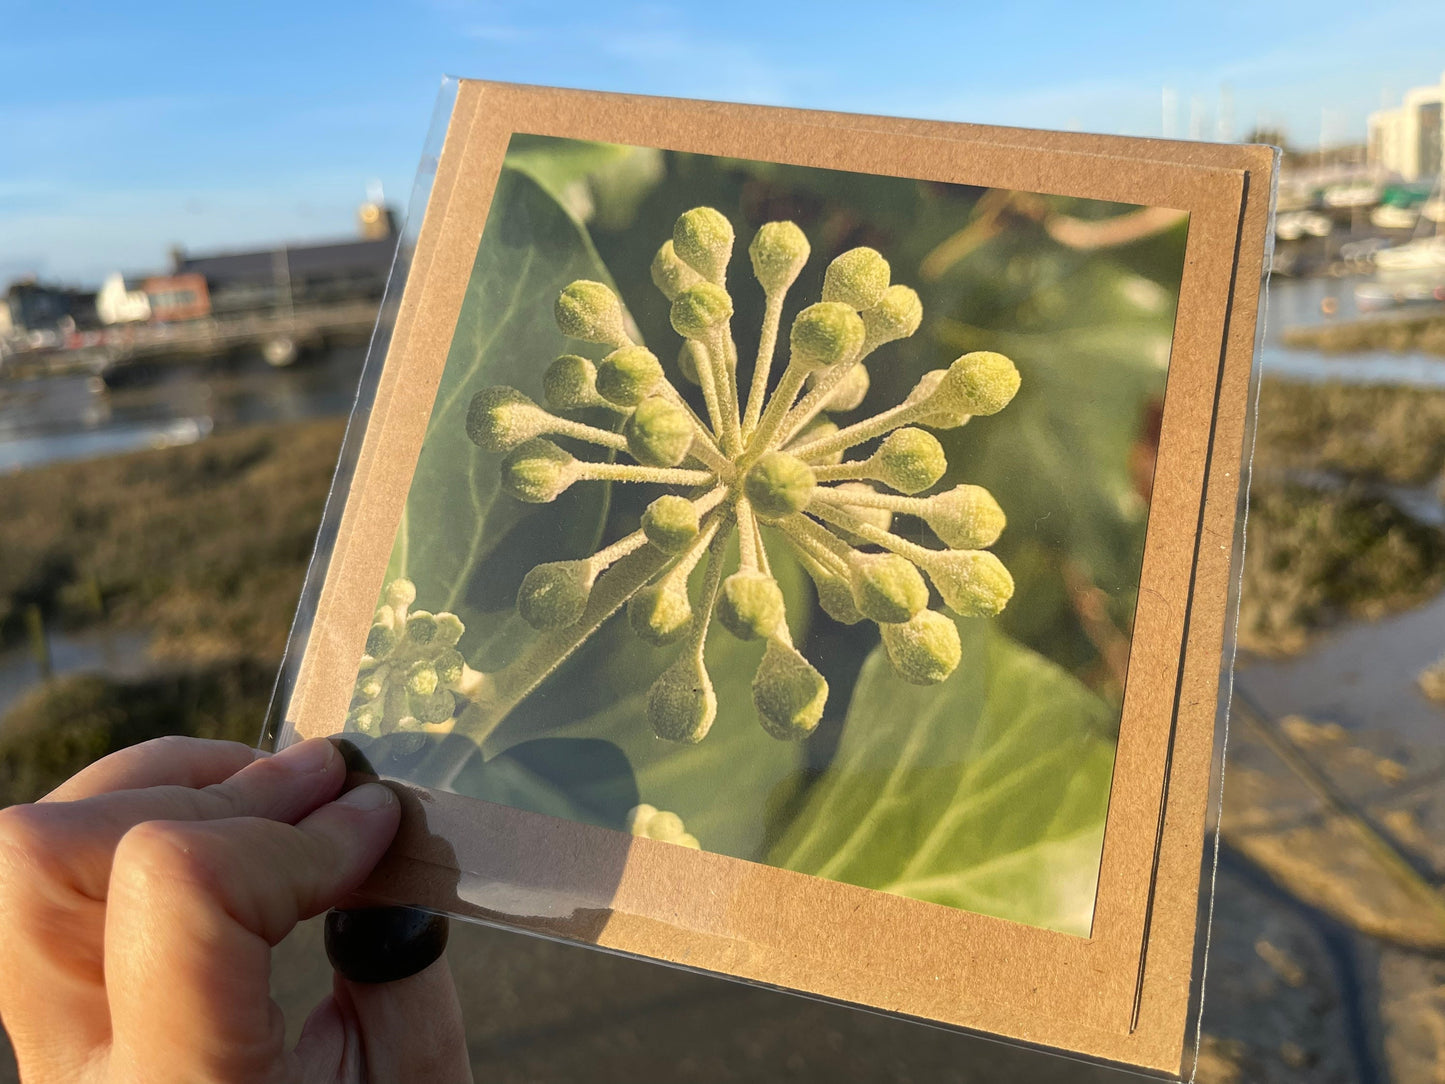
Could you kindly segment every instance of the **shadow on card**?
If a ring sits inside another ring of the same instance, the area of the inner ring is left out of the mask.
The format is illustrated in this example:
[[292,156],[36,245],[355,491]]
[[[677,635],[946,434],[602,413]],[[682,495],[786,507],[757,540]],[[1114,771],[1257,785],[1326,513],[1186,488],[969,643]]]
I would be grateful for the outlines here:
[[[377,738],[348,733],[342,743],[354,777],[386,779],[402,799],[403,818],[396,842],[361,893],[378,902],[408,904],[424,899],[428,906],[484,921],[503,922],[554,936],[594,939],[606,923],[633,841],[626,829],[627,813],[640,802],[635,779],[625,755],[613,744],[593,739],[536,739],[484,761],[470,740],[454,735],[416,740],[416,736],[396,734]],[[450,764],[444,790],[436,766]]]

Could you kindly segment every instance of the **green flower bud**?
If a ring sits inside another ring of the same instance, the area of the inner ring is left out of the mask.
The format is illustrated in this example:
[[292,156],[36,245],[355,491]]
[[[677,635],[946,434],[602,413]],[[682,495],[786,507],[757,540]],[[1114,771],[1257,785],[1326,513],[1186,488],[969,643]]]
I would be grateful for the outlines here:
[[466,419],[466,433],[473,443],[488,451],[508,451],[520,444],[549,431],[551,419],[532,399],[515,389],[505,386],[494,386],[477,393],[471,400]]
[[367,704],[353,710],[348,717],[348,728],[374,737],[380,735],[380,726],[382,719],[380,710],[374,705]]
[[[859,519],[882,531],[891,529],[893,513],[888,509],[862,505],[852,505],[841,502],[832,502],[839,504],[855,518]],[[869,484],[862,482],[847,482],[831,487],[830,493],[835,495],[844,496],[853,493],[876,495],[877,491]],[[868,540],[836,527],[832,528],[846,540],[855,545],[867,544]]]
[[684,827],[682,819],[675,813],[669,811],[657,810],[650,820],[647,829],[648,838],[666,841],[684,834]]
[[698,207],[684,213],[676,221],[673,233],[673,244],[676,255],[705,279],[718,284],[722,283],[731,254],[734,238],[733,228],[726,217],[712,207]]
[[543,438],[536,438],[525,442],[510,452],[502,464],[501,475],[503,487],[516,498],[528,503],[546,503],[552,501],[570,486],[576,477],[576,459],[554,443]]
[[1005,514],[990,492],[983,487],[972,485],[960,485],[952,489],[929,498],[927,509],[923,517],[935,534],[950,548],[967,550],[984,548],[992,545],[999,537],[1006,524]]
[[619,347],[628,345],[632,342],[625,329],[625,321],[620,301],[610,288],[602,283],[586,280],[577,280],[565,287],[558,298],[554,311],[557,326],[564,335],[584,341]]
[[687,651],[653,683],[648,692],[646,708],[648,719],[658,737],[675,742],[694,744],[702,740],[712,725],[717,713],[717,698],[710,678],[696,653]]
[[966,409],[960,409],[958,396],[950,394],[951,388],[944,388],[941,395],[940,390],[949,374],[948,369],[926,372],[904,402],[909,405],[927,403],[931,412],[920,417],[918,423],[937,429],[950,429],[959,427],[967,423],[971,416]]
[[403,683],[394,683],[387,688],[382,703],[382,711],[379,728],[382,733],[392,733],[404,719],[410,718],[410,709],[408,703],[408,694]]
[[384,623],[378,622],[371,626],[366,640],[365,653],[375,658],[380,658],[388,654],[396,645],[398,638],[397,634],[389,622]]
[[805,737],[815,729],[822,716],[828,694],[827,680],[790,644],[775,637],[769,639],[752,684],[753,701],[764,729],[769,735],[780,740],[795,740]]
[[408,640],[417,645],[426,645],[431,643],[436,636],[437,626],[435,616],[425,611],[416,611],[408,615],[406,626],[406,636]]
[[855,556],[851,563],[851,585],[858,610],[866,617],[879,623],[899,623],[907,621],[927,606],[929,598],[928,588],[917,568],[903,557],[890,553],[862,553]]
[[630,346],[616,350],[603,359],[597,369],[596,386],[598,393],[609,402],[622,406],[635,406],[648,396],[664,379],[663,369],[655,355],[644,347]]
[[878,304],[889,284],[891,274],[889,264],[883,256],[872,248],[860,247],[845,252],[834,259],[826,269],[822,296],[824,301],[841,303],[856,311],[869,309]]
[[597,369],[590,360],[577,355],[569,354],[558,357],[547,369],[543,379],[544,394],[548,404],[558,410],[570,410],[598,405],[599,394],[596,385]]
[[691,501],[676,495],[669,494],[659,497],[650,504],[641,516],[641,527],[649,542],[665,553],[678,554],[688,547],[697,536],[700,526],[698,513]]
[[861,312],[860,316],[865,326],[867,335],[866,340],[870,349],[883,344],[912,336],[921,324],[923,313],[921,302],[916,292],[912,288],[902,285],[892,285],[885,290],[876,305]]
[[384,690],[384,684],[381,678],[374,673],[363,677],[358,680],[355,691],[355,696],[364,702],[374,700],[381,695]]
[[407,673],[405,686],[408,693],[416,696],[427,697],[436,691],[439,681],[437,672],[428,661],[422,660],[412,664]]
[[678,256],[672,240],[668,240],[659,249],[651,265],[651,277],[653,282],[669,301],[673,300],[684,290],[700,281],[702,277]]
[[672,821],[663,820],[663,828],[653,828],[653,838],[661,843],[669,843],[676,847],[687,847],[697,851],[702,850],[702,844],[698,842],[698,837],[688,831],[683,831],[682,824],[682,818],[675,814],[664,811],[659,813],[655,821],[670,817],[676,818],[676,830],[673,830]]
[[825,301],[806,307],[794,320],[790,334],[791,362],[807,369],[819,369],[851,360],[857,355],[862,345],[865,333],[862,321],[854,310],[845,304]]
[[548,562],[537,566],[527,573],[520,586],[516,601],[518,612],[529,625],[540,630],[564,628],[575,624],[584,614],[596,576],[591,564],[583,560]]
[[892,432],[869,459],[868,464],[873,478],[904,494],[914,495],[935,484],[947,470],[946,456],[937,439],[922,429],[907,427]]
[[748,249],[755,277],[769,296],[786,290],[793,284],[810,255],[810,245],[802,230],[792,221],[777,221],[764,224],[757,232]]
[[700,850],[700,845],[696,837],[687,832],[681,818],[676,813],[660,810],[645,802],[629,811],[626,823],[629,833],[637,836]]
[[677,641],[687,630],[693,614],[689,599],[685,592],[662,585],[653,585],[641,589],[628,601],[627,612],[630,625],[640,638],[656,647]]
[[[833,412],[845,412],[853,410],[861,405],[868,392],[871,382],[869,371],[864,364],[859,363],[850,367],[828,396],[824,409]],[[809,385],[815,382],[812,375],[809,379]]]
[[[425,747],[427,740],[426,734],[417,731],[397,733],[389,750],[393,757],[399,758],[410,757],[420,752]],[[418,720],[409,717],[403,720],[403,726],[415,726]]]
[[627,420],[624,429],[629,451],[638,462],[647,465],[663,467],[677,466],[687,457],[695,436],[694,424],[686,411],[676,403],[659,395],[642,401]]
[[673,301],[670,312],[671,324],[677,333],[688,339],[704,339],[715,329],[720,327],[731,317],[733,310],[731,298],[723,288],[711,282],[701,282],[681,292]]
[[[814,440],[824,438],[838,432],[840,427],[826,415],[820,413],[808,422],[790,442],[790,446],[801,447]],[[842,462],[845,450],[840,449],[821,458],[813,457],[812,466],[835,465]]]
[[728,577],[723,582],[715,613],[721,624],[740,640],[751,640],[771,636],[777,631],[785,617],[785,603],[780,587],[775,579],[760,572],[742,570]]
[[457,643],[465,630],[464,625],[456,615],[448,612],[444,612],[436,614],[437,628],[436,639],[438,643],[449,646]]
[[447,649],[440,652],[433,661],[433,666],[437,674],[438,680],[443,686],[454,686],[461,678],[464,671],[464,660],[460,653],[453,649]]
[[949,608],[965,617],[994,616],[1005,608],[1014,591],[1014,582],[1008,570],[992,552],[980,550],[948,550],[939,552],[926,563],[925,568]]
[[800,459],[781,451],[772,451],[762,455],[749,471],[744,481],[744,492],[759,517],[770,522],[782,519],[807,507],[816,486],[816,480],[812,469]]
[[707,365],[707,354],[706,349],[701,343],[691,339],[686,339],[681,348],[678,358],[678,366],[684,378],[694,385],[700,384],[699,365]]
[[646,836],[648,826],[652,818],[658,811],[656,807],[645,802],[632,808],[626,816],[625,826],[631,834],[639,836]]
[[833,620],[845,625],[854,625],[864,620],[864,615],[859,610],[850,584],[839,577],[831,575],[815,581],[820,608]]
[[961,640],[955,623],[935,610],[923,609],[906,623],[880,625],[881,637],[891,664],[900,677],[915,685],[931,685],[943,681],[955,670],[961,659]]
[[812,559],[804,559],[804,567],[814,584],[820,608],[833,620],[845,625],[853,625],[863,620],[863,616],[858,610],[850,581],[836,574]]
[[408,710],[417,723],[428,725],[435,725],[445,722],[451,718],[455,711],[456,701],[454,694],[447,689],[439,689],[430,694],[413,693],[407,698]]
[[416,596],[416,589],[411,580],[403,578],[397,578],[387,585],[385,592],[385,598],[386,604],[394,609],[400,609],[410,606]]
[[935,394],[940,400],[940,406],[977,415],[990,415],[999,412],[1012,400],[1020,386],[1021,378],[1012,361],[1000,353],[977,351],[962,356],[954,361],[947,371],[947,376]]

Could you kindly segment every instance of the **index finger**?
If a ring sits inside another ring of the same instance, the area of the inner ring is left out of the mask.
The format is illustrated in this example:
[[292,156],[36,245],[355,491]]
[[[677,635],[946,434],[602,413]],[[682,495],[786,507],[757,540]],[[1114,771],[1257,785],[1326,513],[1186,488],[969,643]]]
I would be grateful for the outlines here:
[[112,1063],[130,1071],[123,1078],[155,1084],[198,1081],[229,1082],[294,1079],[285,1069],[284,1022],[269,995],[270,950],[298,921],[324,910],[355,889],[378,861],[396,831],[400,809],[392,793],[380,784],[367,784],[322,807],[293,826],[249,817],[188,823],[150,822],[129,833],[119,848],[106,922],[105,970],[113,1030]]
[[149,740],[110,754],[88,766],[42,798],[41,802],[74,801],[113,791],[171,785],[199,788],[223,781],[264,754],[240,743],[172,735]]
[[276,755],[257,760],[221,781],[198,789],[174,784],[115,791],[73,801],[55,801],[0,810],[0,844],[15,854],[30,855],[30,865],[40,865],[65,888],[93,901],[105,900],[115,848],[125,833],[145,821],[200,821],[249,816],[293,824],[336,796],[344,784],[346,767],[334,744],[320,737],[294,745]]

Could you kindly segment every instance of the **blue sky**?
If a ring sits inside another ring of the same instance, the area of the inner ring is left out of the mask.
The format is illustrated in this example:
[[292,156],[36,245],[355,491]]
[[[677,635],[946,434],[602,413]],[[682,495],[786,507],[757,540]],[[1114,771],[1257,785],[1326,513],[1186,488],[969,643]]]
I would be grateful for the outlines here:
[[392,199],[406,195],[442,74],[806,107],[1147,135],[1162,135],[1162,89],[1169,86],[1179,102],[1176,134],[1215,136],[1222,85],[1231,88],[1235,135],[1263,120],[1281,125],[1302,145],[1363,137],[1366,113],[1409,87],[1437,81],[1445,67],[1445,4],[1432,0],[1367,5],[1359,2],[1157,4],[848,2],[792,4],[751,0],[678,4],[428,0],[383,4],[354,0],[86,4],[0,0],[0,283],[23,272],[95,284],[108,270],[160,268],[172,243],[195,249],[348,234],[368,182],[379,179]]

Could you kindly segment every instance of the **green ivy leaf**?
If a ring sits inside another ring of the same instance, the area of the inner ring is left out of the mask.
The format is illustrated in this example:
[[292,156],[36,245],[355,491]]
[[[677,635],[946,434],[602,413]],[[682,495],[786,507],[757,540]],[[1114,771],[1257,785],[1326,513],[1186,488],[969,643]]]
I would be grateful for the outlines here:
[[881,648],[872,653],[860,674],[836,756],[768,858],[770,865],[1074,934],[1087,935],[1091,922],[1113,762],[1113,742],[1101,736],[1113,715],[1103,702],[1061,669],[999,633],[992,622],[960,620],[965,662],[945,683],[923,689],[894,676]]
[[628,812],[640,802],[626,757],[615,746],[603,741],[544,738],[520,744],[492,760],[472,757],[454,783],[454,790],[475,798],[574,821],[619,829],[624,827]]
[[464,420],[471,397],[482,388],[505,383],[542,401],[542,375],[555,356],[578,346],[556,330],[552,303],[563,287],[577,279],[611,281],[583,228],[529,175],[504,167],[478,251],[388,569],[388,579],[404,574],[416,583],[419,608],[456,612],[468,629],[460,646],[474,668],[496,670],[529,639],[532,630],[517,618],[512,605],[522,576],[538,562],[583,557],[592,551],[608,512],[608,486],[594,484],[576,487],[548,506],[525,505],[500,492],[499,455],[479,450],[466,436]]
[[[964,481],[985,486],[1000,500],[1010,523],[994,549],[1014,575],[1019,590],[1002,617],[1003,627],[1015,637],[1079,673],[1097,661],[1097,647],[1083,631],[1071,596],[1070,574],[1100,589],[1111,602],[1111,616],[1121,635],[1129,635],[1140,578],[1147,507],[1133,472],[1147,434],[1150,410],[1162,400],[1177,298],[1172,293],[1105,256],[1070,254],[1032,259],[1023,302],[992,318],[991,328],[942,319],[933,330],[950,355],[978,349],[998,350],[1013,359],[1023,378],[1018,395],[1003,413],[939,435],[951,466],[943,485]],[[991,270],[1007,285],[1006,262],[996,264],[986,252],[979,257],[983,279]]]
[[505,163],[533,177],[581,222],[611,229],[624,228],[632,223],[639,204],[662,179],[665,171],[662,151],[652,148],[569,140],[551,137],[517,134],[510,143]]

